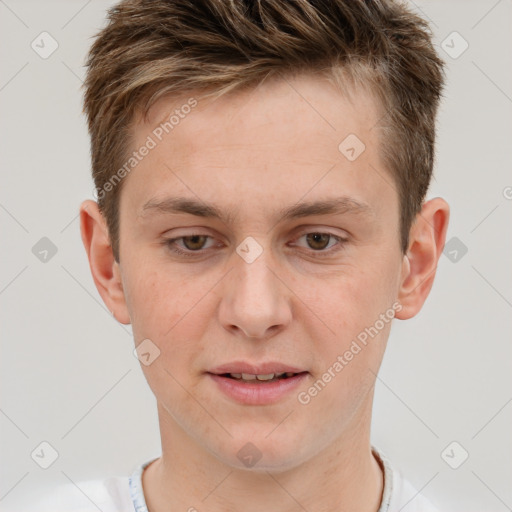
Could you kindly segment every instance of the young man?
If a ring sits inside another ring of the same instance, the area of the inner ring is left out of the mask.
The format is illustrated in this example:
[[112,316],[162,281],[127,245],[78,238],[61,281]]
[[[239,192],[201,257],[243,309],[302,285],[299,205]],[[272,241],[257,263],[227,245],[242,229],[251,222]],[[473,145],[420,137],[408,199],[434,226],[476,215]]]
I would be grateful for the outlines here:
[[[401,4],[392,1],[234,0],[129,0],[116,5],[90,51],[84,102],[92,141],[92,162],[98,202],[87,200],[81,206],[81,230],[94,282],[106,305],[120,323],[131,324],[143,372],[157,400],[163,455],[140,466],[130,478],[116,478],[83,486],[88,498],[104,511],[316,511],[434,511],[369,442],[373,391],[393,318],[408,319],[417,314],[429,294],[446,235],[450,207],[440,197],[424,202],[433,167],[436,112],[443,84],[443,65],[434,50],[426,23]],[[62,501],[67,511],[73,510],[73,503]]]

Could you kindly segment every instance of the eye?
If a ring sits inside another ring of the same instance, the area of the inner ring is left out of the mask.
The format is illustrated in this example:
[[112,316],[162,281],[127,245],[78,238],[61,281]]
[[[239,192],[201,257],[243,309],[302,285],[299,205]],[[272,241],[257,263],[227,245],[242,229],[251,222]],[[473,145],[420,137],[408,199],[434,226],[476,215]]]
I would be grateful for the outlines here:
[[[190,256],[195,256],[195,253],[200,253],[204,250],[208,249],[213,245],[206,246],[208,240],[213,241],[212,237],[206,235],[194,234],[165,240],[165,245],[173,252],[181,255]],[[181,245],[176,242],[182,241]]]
[[[315,252],[328,253],[335,252],[341,249],[344,243],[348,241],[347,239],[330,233],[316,232],[311,232],[303,235],[297,239],[299,241],[305,239],[308,248],[313,250]],[[337,244],[338,248],[333,250],[331,248],[336,246]],[[304,247],[304,245],[297,244],[300,246]]]
[[[308,249],[310,253],[313,252],[318,253],[318,256],[326,256],[341,250],[348,239],[330,233],[320,232],[308,232],[296,239],[295,245]],[[183,236],[164,240],[164,243],[170,251],[181,256],[192,257],[204,255],[207,251],[215,246],[215,241],[211,236],[198,234]],[[300,243],[303,239],[306,245]]]

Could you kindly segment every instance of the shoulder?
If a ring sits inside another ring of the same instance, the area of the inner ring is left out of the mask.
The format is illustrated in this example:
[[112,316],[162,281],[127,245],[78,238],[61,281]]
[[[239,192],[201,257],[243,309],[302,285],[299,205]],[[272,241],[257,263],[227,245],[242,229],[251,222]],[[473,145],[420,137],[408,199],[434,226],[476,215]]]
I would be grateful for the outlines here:
[[90,480],[60,485],[38,497],[36,502],[31,502],[24,507],[24,511],[29,512],[99,512],[127,512],[133,510],[133,504],[130,497],[128,477],[115,476],[102,480]]
[[391,501],[389,512],[440,512],[429,500],[418,491],[398,472],[394,470],[394,490]]
[[387,457],[373,448],[374,452],[380,461],[384,469],[384,488],[382,504],[378,512],[440,512],[433,504],[410,484],[403,476],[400,471],[394,468]]

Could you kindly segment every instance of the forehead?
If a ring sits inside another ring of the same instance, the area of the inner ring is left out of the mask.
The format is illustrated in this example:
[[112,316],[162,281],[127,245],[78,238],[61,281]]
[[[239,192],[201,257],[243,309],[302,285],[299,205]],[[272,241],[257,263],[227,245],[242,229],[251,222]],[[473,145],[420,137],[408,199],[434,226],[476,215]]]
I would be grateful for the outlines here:
[[[284,193],[298,198],[311,188],[313,194],[334,185],[335,179],[343,178],[347,185],[363,190],[374,171],[369,171],[369,166],[381,168],[378,135],[374,128],[381,115],[380,106],[367,91],[354,92],[348,97],[325,79],[305,75],[292,78],[272,79],[251,89],[232,92],[213,100],[192,93],[178,97],[162,97],[152,106],[145,121],[136,123],[133,129],[135,149],[142,147],[150,137],[155,144],[127,180],[133,182],[131,205],[139,210],[152,198],[165,195],[178,185],[190,195],[207,196],[214,190],[231,195],[232,199],[273,195],[274,201],[280,202]],[[179,176],[186,176],[195,189],[187,191],[185,181],[180,182]],[[349,159],[351,149],[362,153],[354,160]]]
[[[348,129],[363,138],[367,129],[373,127],[382,115],[382,107],[368,88],[355,90],[355,86],[343,85],[343,91],[326,78],[304,74],[291,77],[282,76],[270,78],[255,86],[238,89],[216,98],[203,97],[199,91],[177,96],[164,96],[155,102],[150,109],[144,122],[138,122],[135,126],[135,136],[141,136],[171,121],[174,139],[178,137],[183,130],[176,130],[185,118],[189,118],[186,124],[193,125],[191,129],[204,137],[214,133],[216,141],[220,131],[230,127],[243,128],[247,126],[264,128],[279,123],[287,129],[288,136],[305,136],[313,130],[337,139]],[[240,129],[226,134],[233,138],[244,135]],[[296,121],[298,116],[307,124],[297,125]],[[192,99],[196,105],[192,108],[187,108]],[[261,138],[265,130],[260,130],[257,137]],[[268,132],[269,138],[274,134]]]

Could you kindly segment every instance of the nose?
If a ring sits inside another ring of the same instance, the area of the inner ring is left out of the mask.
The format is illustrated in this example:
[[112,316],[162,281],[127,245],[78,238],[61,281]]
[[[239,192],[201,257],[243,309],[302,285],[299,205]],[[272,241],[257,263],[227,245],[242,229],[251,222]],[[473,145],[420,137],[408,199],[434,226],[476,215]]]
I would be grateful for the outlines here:
[[270,250],[266,250],[251,264],[234,254],[235,267],[223,284],[222,297],[219,312],[220,321],[223,327],[233,333],[247,338],[266,339],[273,336],[284,329],[290,323],[292,316],[289,291],[276,275],[275,264],[268,255]]

